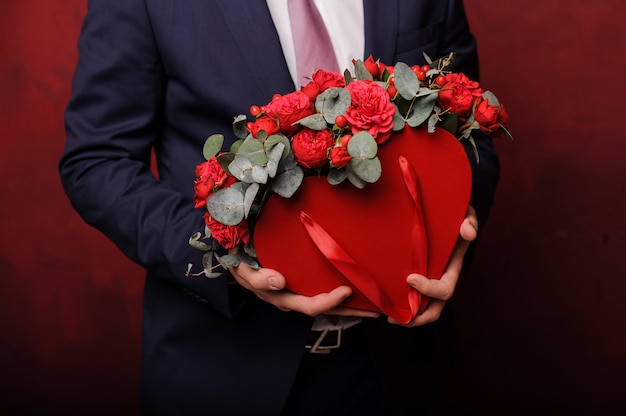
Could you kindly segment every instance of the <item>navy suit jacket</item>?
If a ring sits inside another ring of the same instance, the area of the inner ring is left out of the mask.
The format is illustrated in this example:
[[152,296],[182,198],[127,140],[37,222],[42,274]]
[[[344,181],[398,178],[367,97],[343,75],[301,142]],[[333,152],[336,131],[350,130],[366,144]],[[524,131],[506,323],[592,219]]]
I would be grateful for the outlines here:
[[[188,236],[203,229],[202,211],[193,209],[194,166],[202,161],[201,148],[207,135],[220,132],[231,138],[232,116],[247,112],[249,105],[267,103],[273,94],[295,90],[265,0],[91,0],[79,42],[79,58],[73,84],[73,94],[66,111],[67,143],[60,165],[62,183],[74,207],[86,221],[106,234],[124,253],[147,270],[143,322],[142,393],[146,414],[278,414],[294,378],[312,319],[296,313],[283,313],[222,278],[213,279],[184,277],[187,263],[201,264],[201,253],[189,247]],[[478,78],[476,49],[460,0],[365,0],[366,53],[390,65],[400,60],[409,64],[423,63],[423,52],[434,58],[455,50],[459,54],[454,66],[471,77]],[[482,221],[486,217],[497,181],[498,165],[490,140],[483,137],[478,141],[481,163],[473,166],[474,190],[472,201]],[[156,153],[158,180],[151,170],[151,150]],[[419,332],[401,328],[385,329],[402,336]]]

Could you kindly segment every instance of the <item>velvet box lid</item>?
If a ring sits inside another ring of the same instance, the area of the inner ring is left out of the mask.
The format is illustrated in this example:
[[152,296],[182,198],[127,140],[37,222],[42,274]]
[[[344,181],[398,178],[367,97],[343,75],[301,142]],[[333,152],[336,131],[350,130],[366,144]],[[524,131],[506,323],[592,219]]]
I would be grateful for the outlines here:
[[441,277],[457,240],[461,223],[465,217],[471,194],[471,170],[465,150],[456,137],[441,128],[430,134],[423,128],[415,129],[405,128],[380,145],[378,153],[383,171],[379,180],[360,190],[347,181],[339,185],[330,185],[325,177],[306,177],[299,191],[289,199],[273,194],[264,205],[255,225],[254,243],[257,256],[263,267],[276,269],[286,277],[288,290],[310,296],[326,292],[342,285],[350,285],[354,292],[343,304],[359,309],[379,311],[405,324],[426,307],[428,300],[406,284],[406,277],[414,271],[436,280]]

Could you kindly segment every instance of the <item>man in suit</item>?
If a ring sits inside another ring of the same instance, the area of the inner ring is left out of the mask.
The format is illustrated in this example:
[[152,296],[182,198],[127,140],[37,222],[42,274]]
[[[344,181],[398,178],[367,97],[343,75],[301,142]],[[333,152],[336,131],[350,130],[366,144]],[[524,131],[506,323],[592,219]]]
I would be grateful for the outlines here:
[[[391,414],[393,408],[422,408],[426,387],[409,382],[443,372],[434,359],[434,335],[440,331],[434,323],[454,289],[468,242],[476,237],[476,222],[483,224],[491,204],[498,173],[497,157],[488,138],[479,138],[480,164],[473,163],[473,210],[464,223],[460,243],[446,278],[436,283],[415,275],[408,283],[436,300],[430,308],[405,328],[363,312],[338,307],[350,291],[344,287],[311,299],[285,291],[282,276],[270,281],[264,268],[257,272],[243,268],[232,270],[236,285],[225,275],[216,279],[184,277],[187,263],[199,263],[199,253],[187,245],[189,236],[204,227],[201,211],[192,208],[194,166],[201,161],[202,140],[209,134],[219,132],[230,138],[232,116],[247,112],[249,105],[268,102],[275,93],[290,93],[295,87],[277,29],[280,18],[263,0],[91,0],[79,42],[79,59],[73,83],[73,94],[66,113],[67,145],[59,167],[64,186],[75,208],[87,222],[105,233],[124,253],[147,270],[144,300],[142,360],[142,406],[145,414],[277,415],[282,414]],[[362,58],[371,55],[390,65],[400,60],[410,65],[423,63],[423,53],[436,58],[457,51],[454,69],[478,78],[476,47],[460,0],[366,0],[356,2],[364,47]],[[312,356],[304,347],[310,340],[313,317],[322,314],[360,315],[365,321],[345,331],[346,344],[329,354]],[[155,151],[157,178],[151,171],[151,151]]]

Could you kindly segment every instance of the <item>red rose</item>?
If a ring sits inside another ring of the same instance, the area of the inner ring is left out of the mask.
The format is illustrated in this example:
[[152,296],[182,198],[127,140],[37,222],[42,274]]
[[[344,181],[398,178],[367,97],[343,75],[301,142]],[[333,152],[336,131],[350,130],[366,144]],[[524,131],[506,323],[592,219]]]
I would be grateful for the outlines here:
[[195,175],[196,173],[196,179],[194,183],[194,204],[195,208],[203,207],[206,203],[206,201],[218,188],[230,186],[236,179],[227,175],[218,162],[216,157],[212,157],[210,160],[203,162],[196,166]]
[[378,62],[373,59],[372,55],[371,55],[364,61],[364,65],[368,71],[372,76],[375,79],[380,79],[384,67]]
[[211,233],[211,235],[223,248],[228,250],[237,246],[242,242],[247,246],[250,241],[250,234],[247,221],[245,220],[235,226],[225,225],[212,218],[208,212],[204,213],[205,222]]
[[328,150],[333,146],[335,142],[331,134],[328,130],[317,131],[305,128],[294,135],[291,143],[294,157],[299,164],[307,168],[321,167],[328,161]]
[[269,103],[265,107],[265,113],[270,117],[277,121],[280,131],[287,135],[292,133],[299,128],[296,126],[292,126],[292,124],[314,113],[314,106],[307,95],[301,91],[297,91],[281,96],[277,96]]
[[254,123],[249,123],[248,129],[254,138],[256,138],[260,130],[264,130],[268,136],[278,133],[280,129],[275,118],[269,117],[267,115],[257,118]]
[[314,102],[319,94],[321,93],[321,89],[320,85],[316,82],[314,81],[310,81],[309,83],[302,87],[301,86],[301,91],[308,96],[311,101]]
[[352,129],[353,135],[361,131],[367,131],[371,134],[378,144],[382,143],[387,140],[390,135],[393,124],[393,117],[396,110],[395,106],[391,102],[388,92],[381,86],[375,82],[371,81],[354,81],[346,87],[351,96],[351,104],[345,114]]
[[346,146],[336,146],[331,149],[329,156],[331,165],[336,168],[340,168],[346,166],[352,158],[348,153]]
[[301,88],[301,91],[307,95],[313,102],[319,94],[329,88],[343,88],[345,85],[345,80],[341,74],[324,70],[318,70],[312,74],[312,80],[306,85]]
[[487,99],[482,98],[474,110],[474,116],[479,125],[480,129],[487,134],[491,134],[500,130],[500,124],[505,125],[508,121],[508,114],[502,104],[498,106],[490,105]]
[[446,81],[438,95],[438,106],[444,110],[449,110],[458,114],[463,118],[468,116],[476,99],[481,96],[483,91],[479,87],[478,82],[472,81],[463,74],[457,73],[446,74]]

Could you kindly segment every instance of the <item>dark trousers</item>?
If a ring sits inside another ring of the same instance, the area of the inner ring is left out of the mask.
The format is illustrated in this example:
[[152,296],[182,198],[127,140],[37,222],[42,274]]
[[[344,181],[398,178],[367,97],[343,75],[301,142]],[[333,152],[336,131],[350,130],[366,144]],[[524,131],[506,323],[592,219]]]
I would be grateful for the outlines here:
[[360,324],[346,331],[348,343],[328,354],[313,354],[306,352],[282,416],[335,415],[386,416],[437,415],[437,403],[456,355],[456,337],[450,314],[446,310],[439,322],[411,330],[389,325],[382,319]]
[[322,415],[326,416],[343,415],[380,416],[390,414],[386,409],[386,401],[380,377],[374,365],[365,338],[364,329],[361,324],[344,331],[344,340],[341,347],[326,354],[305,353],[290,395],[281,416],[307,416]]

